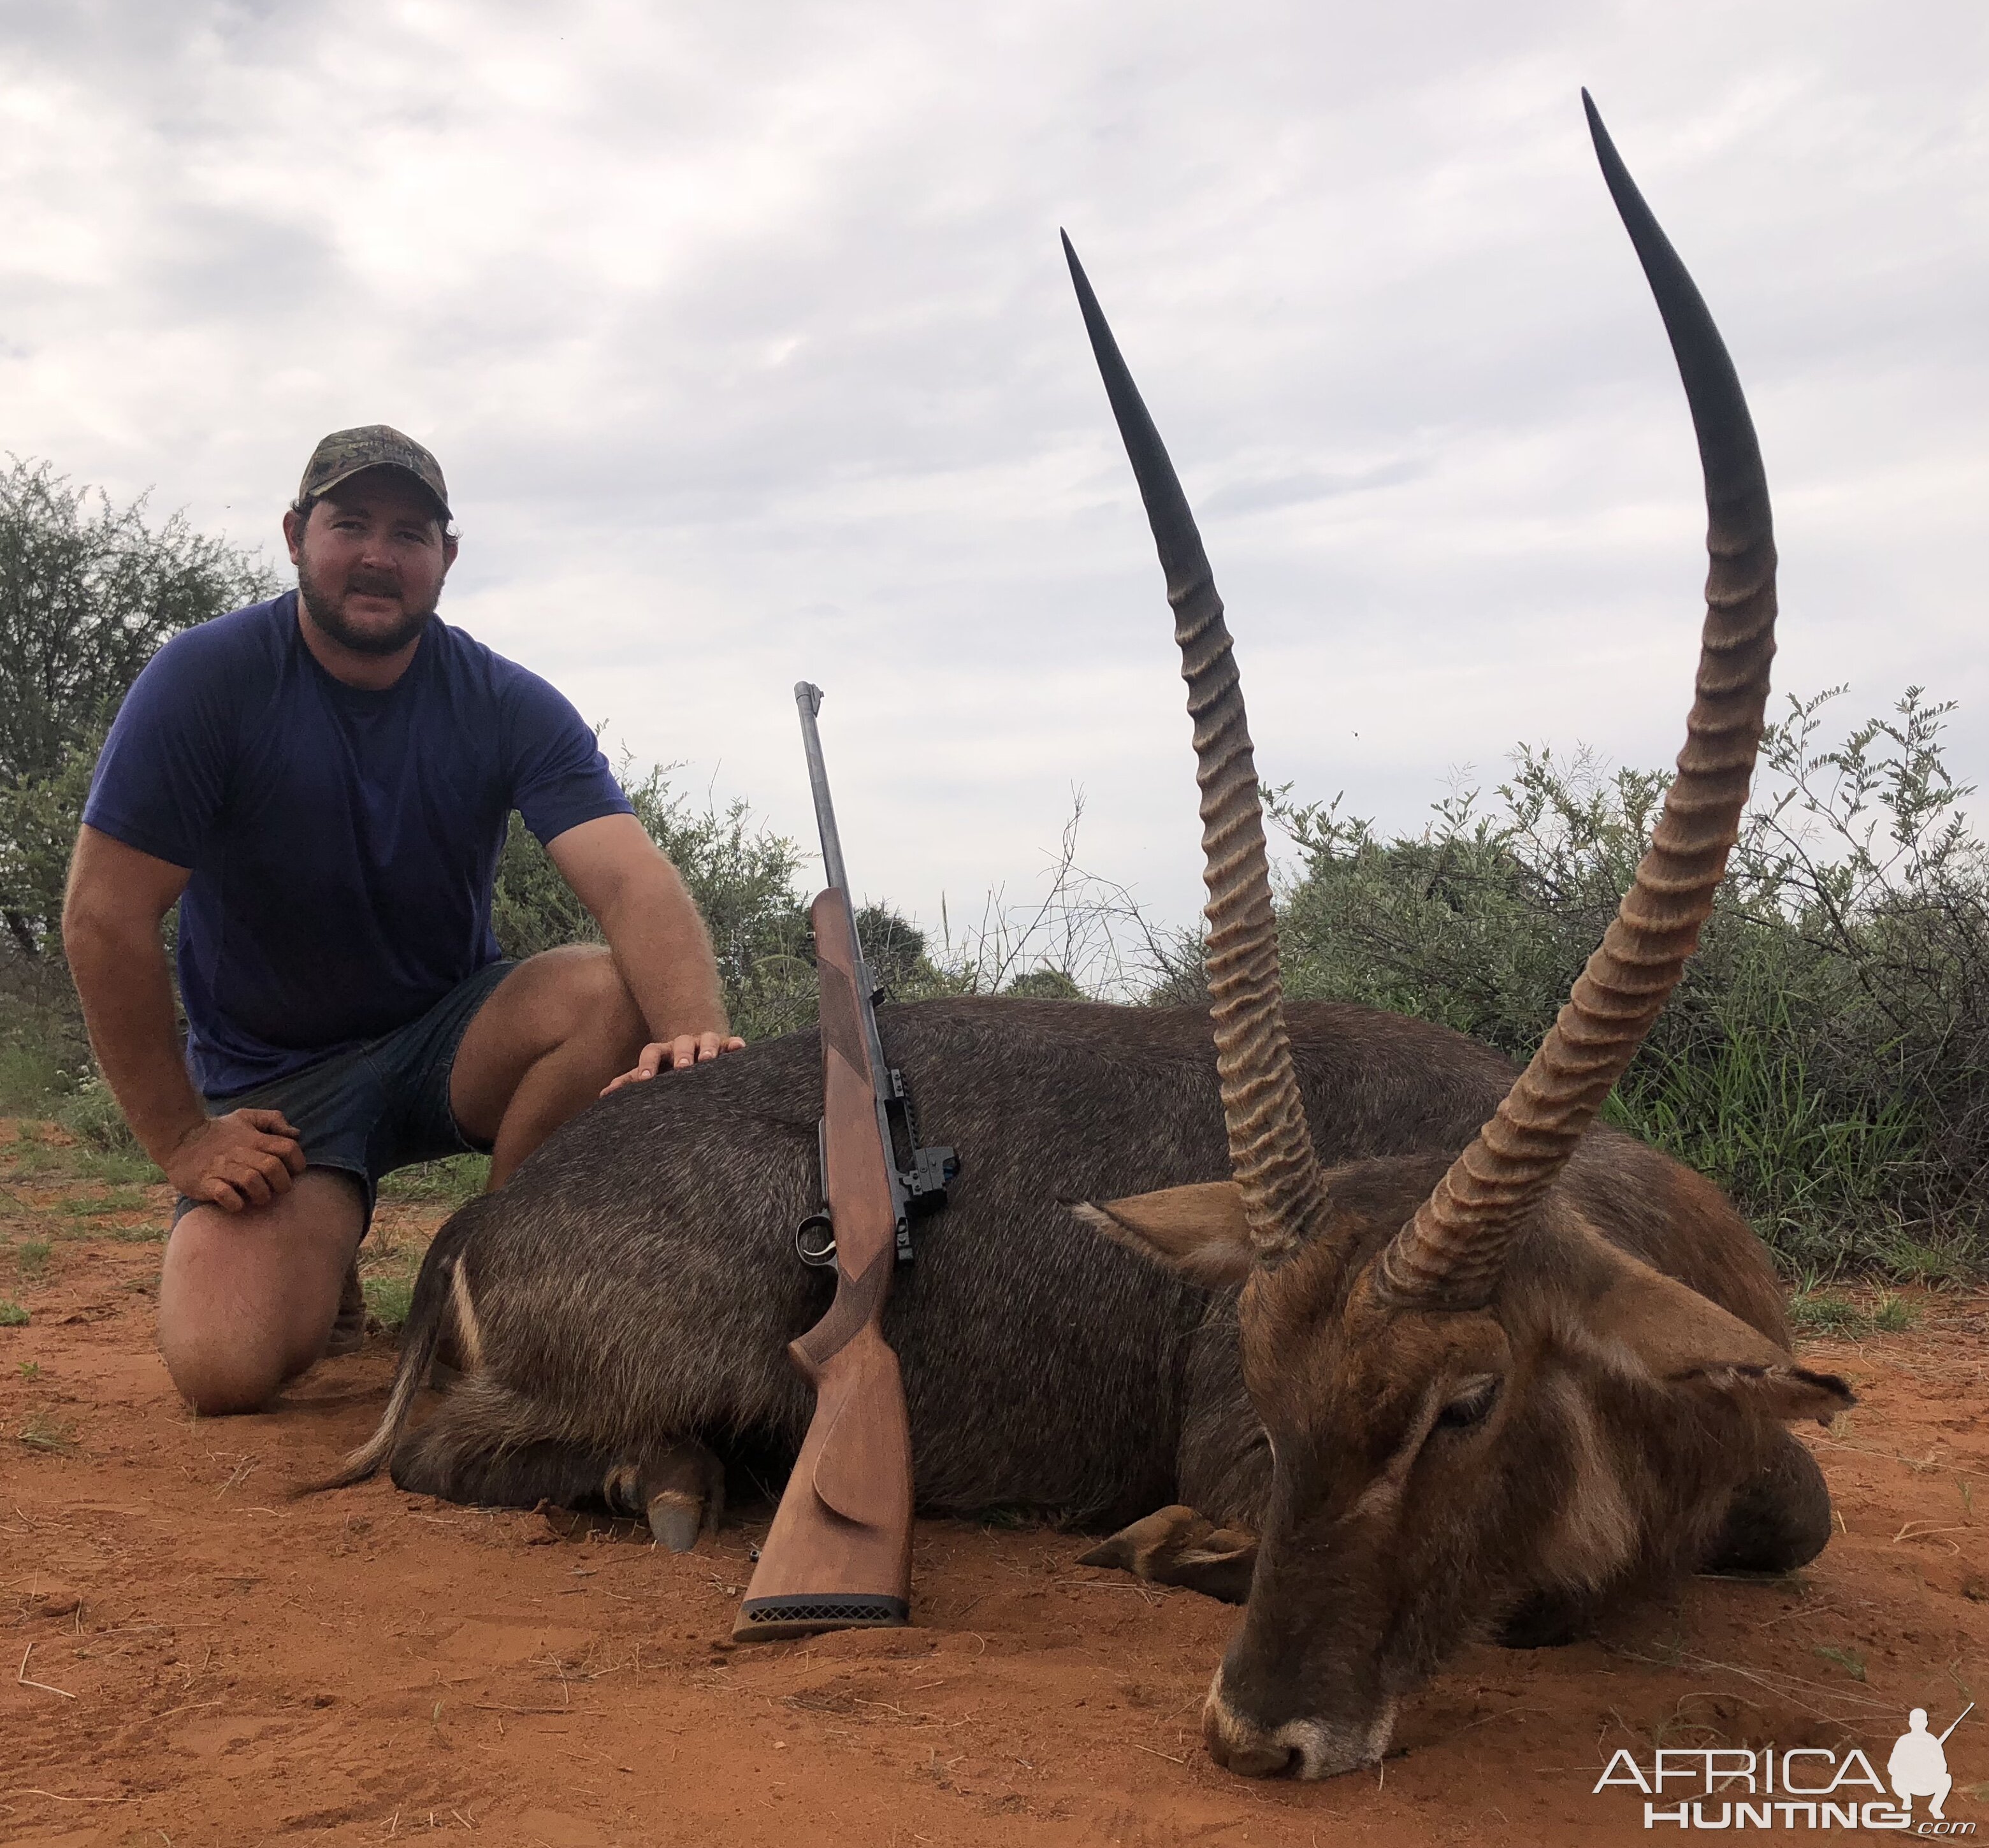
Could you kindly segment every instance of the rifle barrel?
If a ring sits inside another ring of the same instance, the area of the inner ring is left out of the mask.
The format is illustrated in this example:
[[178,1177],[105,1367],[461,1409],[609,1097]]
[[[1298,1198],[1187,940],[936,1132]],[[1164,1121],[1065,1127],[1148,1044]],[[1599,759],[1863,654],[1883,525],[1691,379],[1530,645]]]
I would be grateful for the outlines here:
[[826,884],[848,893],[849,886],[815,718],[824,696],[821,689],[805,681],[795,684],[795,696],[800,715],[805,753],[823,857]]
[[[849,889],[815,717],[824,697],[822,689],[805,681],[795,684],[795,696],[799,712],[828,886],[844,894],[852,965],[859,995],[859,1010],[876,1083],[880,1133],[889,1162],[893,1147],[887,1115],[892,1081],[870,1000],[873,986],[856,921],[855,899]],[[902,1214],[903,1203],[893,1169],[893,1198]]]
[[1939,1736],[1940,1743],[1944,1745],[1947,1739],[1973,1708],[1975,1704],[1972,1701],[1969,1704],[1944,1732]]

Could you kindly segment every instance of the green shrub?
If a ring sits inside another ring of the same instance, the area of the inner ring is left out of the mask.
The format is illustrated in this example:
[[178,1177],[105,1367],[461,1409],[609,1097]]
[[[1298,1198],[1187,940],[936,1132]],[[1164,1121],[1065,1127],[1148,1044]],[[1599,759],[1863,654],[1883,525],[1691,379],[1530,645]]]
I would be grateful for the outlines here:
[[[667,768],[656,767],[638,780],[625,759],[620,773],[639,821],[680,872],[710,930],[727,1009],[734,1031],[751,1041],[812,1025],[816,1017],[816,980],[808,916],[795,885],[803,861],[796,844],[757,824],[747,804],[699,811],[670,787]],[[493,925],[506,955],[520,958],[569,942],[601,942],[599,929],[515,814],[500,862],[493,904]],[[886,905],[869,904],[859,909],[857,922],[874,975],[887,993],[900,1000],[947,990],[947,976],[931,962],[925,935]]]
[[[683,878],[710,931],[727,1009],[736,1031],[753,1039],[812,1022],[815,974],[805,953],[808,922],[793,885],[801,858],[795,844],[756,824],[746,804],[698,811],[669,787],[668,769],[659,767],[636,779],[625,758],[620,773],[639,820]],[[515,814],[500,864],[493,903],[493,926],[506,955],[519,959],[566,943],[601,941],[598,928]]]
[[[1948,707],[1925,705],[1916,688],[1886,717],[1859,724],[1835,749],[1818,749],[1819,712],[1834,693],[1791,704],[1764,740],[1764,770],[1724,885],[1682,985],[1609,1102],[1608,1114],[1726,1186],[1787,1265],[1831,1272],[1852,1267],[1929,1280],[1978,1271],[1989,1257],[1980,1176],[1989,1171],[1989,858],[1962,817],[1940,740]],[[1386,839],[1337,807],[1272,797],[1272,811],[1300,851],[1303,868],[1281,902],[1282,946],[1289,992],[1354,999],[1445,1022],[1525,1060],[1536,1048],[1628,887],[1669,778],[1520,747],[1508,782],[1446,797],[1421,834]]]
[[0,1115],[39,1115],[45,1112],[63,1090],[63,1075],[54,1058],[45,1049],[31,1044],[0,1044]]
[[12,1300],[0,1299],[0,1327],[15,1327],[27,1325],[30,1320],[29,1311]]
[[1004,997],[1042,1000],[1083,999],[1084,992],[1076,980],[1066,971],[1052,967],[1025,972],[1011,979],[1001,990]]
[[110,1088],[98,1077],[84,1080],[55,1112],[56,1119],[87,1149],[104,1154],[145,1162],[149,1169],[150,1163]]
[[46,462],[14,459],[0,473],[0,916],[12,953],[29,961],[59,957],[59,926],[63,876],[98,740],[137,674],[162,642],[187,627],[271,593],[275,583],[261,557],[195,531],[180,513],[151,523],[144,499],[115,506],[101,491],[73,486]]

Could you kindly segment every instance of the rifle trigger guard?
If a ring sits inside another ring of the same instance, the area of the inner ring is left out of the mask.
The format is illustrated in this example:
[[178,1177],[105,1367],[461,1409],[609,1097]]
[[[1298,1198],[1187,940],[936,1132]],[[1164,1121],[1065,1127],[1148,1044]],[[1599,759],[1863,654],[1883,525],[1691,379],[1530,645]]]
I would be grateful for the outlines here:
[[816,1268],[835,1266],[837,1249],[832,1220],[826,1210],[818,1209],[801,1220],[794,1234],[795,1254],[803,1264]]
[[799,1223],[793,1236],[797,1257],[805,1264],[813,1268],[832,1268],[836,1261],[837,1246],[828,1200],[828,1166],[826,1118],[818,1119],[818,1169],[820,1203]]

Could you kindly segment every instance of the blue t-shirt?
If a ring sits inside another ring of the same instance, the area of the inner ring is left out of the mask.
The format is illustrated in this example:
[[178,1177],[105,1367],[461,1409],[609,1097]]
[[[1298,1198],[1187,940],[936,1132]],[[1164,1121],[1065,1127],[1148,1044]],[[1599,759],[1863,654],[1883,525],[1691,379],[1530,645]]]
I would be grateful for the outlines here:
[[89,826],[191,874],[179,905],[178,969],[188,1025],[188,1068],[203,1095],[225,1097],[406,1025],[500,953],[490,925],[493,875],[513,807],[542,843],[597,817],[632,812],[586,723],[549,684],[437,618],[430,619],[413,660],[392,688],[378,692],[348,687],[324,671],[303,644],[294,591],[204,623],[169,640],[137,679],[100,753],[83,819]]

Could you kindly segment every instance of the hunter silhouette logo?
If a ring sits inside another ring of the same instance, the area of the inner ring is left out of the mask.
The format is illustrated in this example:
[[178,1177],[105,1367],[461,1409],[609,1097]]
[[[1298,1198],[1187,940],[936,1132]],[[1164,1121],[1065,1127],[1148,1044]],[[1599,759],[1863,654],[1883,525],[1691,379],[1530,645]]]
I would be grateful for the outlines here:
[[[1628,1748],[1616,1751],[1591,1794],[1617,1787],[1642,1794],[1642,1826],[1647,1830],[1671,1825],[1682,1829],[1890,1829],[1931,1838],[1973,1836],[1976,1823],[1947,1819],[1944,1806],[1954,1785],[1944,1750],[1948,1740],[1974,1709],[1973,1701],[1940,1734],[1933,1733],[1926,1709],[1913,1708],[1886,1759],[1883,1779],[1865,1750],[1808,1747],[1750,1748],[1659,1748],[1645,1767]],[[1914,1803],[1928,1799],[1924,1820],[1915,1818]]]
[[1953,1784],[1946,1762],[1945,1746],[1947,1739],[1974,1707],[1974,1702],[1938,1737],[1929,1734],[1926,1710],[1915,1708],[1909,1716],[1909,1731],[1897,1739],[1887,1762],[1887,1775],[1901,1808],[1910,1813],[1915,1797],[1930,1797],[1929,1813],[1933,1819],[1944,1819],[1943,1806]]

